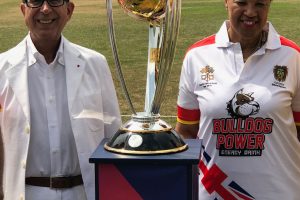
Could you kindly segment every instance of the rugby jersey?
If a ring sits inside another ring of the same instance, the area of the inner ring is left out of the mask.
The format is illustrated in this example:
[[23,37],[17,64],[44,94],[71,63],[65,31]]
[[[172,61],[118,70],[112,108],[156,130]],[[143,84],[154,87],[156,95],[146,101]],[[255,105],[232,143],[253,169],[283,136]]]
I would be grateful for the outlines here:
[[298,199],[300,194],[300,144],[297,138],[296,124],[300,125],[300,48],[293,42],[279,35],[269,21],[266,26],[268,33],[267,42],[244,63],[240,44],[230,42],[225,21],[217,34],[201,40],[190,47],[184,59],[180,80],[178,100],[178,121],[184,124],[199,124],[198,138],[203,139],[200,166],[199,200],[222,200],[249,199],[267,200]]

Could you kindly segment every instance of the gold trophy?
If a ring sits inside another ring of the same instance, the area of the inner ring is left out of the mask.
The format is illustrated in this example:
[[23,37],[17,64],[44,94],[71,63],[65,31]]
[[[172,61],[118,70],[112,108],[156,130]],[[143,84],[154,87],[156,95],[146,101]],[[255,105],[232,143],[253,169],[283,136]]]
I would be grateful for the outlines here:
[[140,155],[173,153],[186,150],[188,147],[177,133],[164,121],[160,119],[159,111],[162,103],[167,81],[172,67],[179,28],[181,9],[181,0],[118,0],[118,2],[128,15],[140,19],[149,23],[149,37],[148,54],[147,77],[145,101],[145,105],[144,112],[136,112],[131,101],[124,79],[116,45],[112,12],[112,0],[106,0],[108,21],[109,33],[111,45],[113,51],[114,59],[121,85],[127,101],[133,114],[131,120],[125,123],[104,146],[106,150],[117,153],[130,154],[142,154]]

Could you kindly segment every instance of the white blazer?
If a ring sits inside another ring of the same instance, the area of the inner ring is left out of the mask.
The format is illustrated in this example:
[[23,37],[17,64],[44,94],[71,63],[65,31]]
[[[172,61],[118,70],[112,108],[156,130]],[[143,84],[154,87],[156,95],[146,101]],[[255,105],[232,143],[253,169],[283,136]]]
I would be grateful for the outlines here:
[[[120,113],[114,86],[108,66],[104,56],[96,52],[71,43],[62,36],[64,43],[64,55],[66,70],[67,93],[68,99],[69,113],[78,154],[84,185],[88,200],[95,200],[95,193],[94,166],[89,163],[89,158],[98,145],[104,137],[111,137],[117,130],[121,126]],[[1,107],[0,122],[4,146],[4,174],[3,178],[4,194],[5,200],[10,200],[25,199],[25,176],[26,164],[30,135],[30,109],[28,91],[27,70],[28,66],[26,50],[26,38],[21,43],[7,52],[0,54],[0,103]],[[82,118],[75,117],[84,110],[92,111],[104,119]]]

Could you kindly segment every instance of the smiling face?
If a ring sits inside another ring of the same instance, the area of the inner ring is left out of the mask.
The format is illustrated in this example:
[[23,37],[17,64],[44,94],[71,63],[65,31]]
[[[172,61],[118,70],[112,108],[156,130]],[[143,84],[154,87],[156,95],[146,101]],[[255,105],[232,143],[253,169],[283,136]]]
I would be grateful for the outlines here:
[[225,0],[225,5],[228,10],[228,15],[230,23],[230,27],[228,32],[230,39],[234,42],[240,42],[241,40],[245,40],[259,37],[267,21],[271,0]]
[[48,5],[47,1],[44,1],[43,5],[37,8],[33,8],[27,7],[25,3],[21,3],[21,10],[24,16],[25,22],[30,32],[31,38],[34,43],[45,41],[58,42],[60,39],[62,30],[71,17],[74,9],[74,4],[71,2],[65,2],[64,5],[57,7],[52,7]]

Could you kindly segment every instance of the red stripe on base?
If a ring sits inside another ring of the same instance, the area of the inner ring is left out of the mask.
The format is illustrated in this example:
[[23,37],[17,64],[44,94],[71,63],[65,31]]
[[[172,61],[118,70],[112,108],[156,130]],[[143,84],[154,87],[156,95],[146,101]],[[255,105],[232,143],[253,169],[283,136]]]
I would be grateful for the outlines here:
[[200,119],[200,110],[196,109],[198,110],[190,110],[183,108],[179,106],[177,106],[177,115],[180,120],[185,121],[199,121]]
[[99,182],[99,199],[104,200],[117,200],[124,199],[137,200],[141,200],[143,199],[131,185],[120,172],[115,165],[111,164],[100,164],[98,170],[99,170],[99,174],[98,178]]

